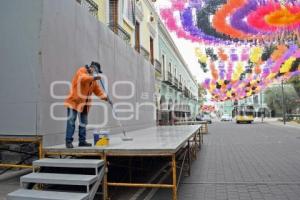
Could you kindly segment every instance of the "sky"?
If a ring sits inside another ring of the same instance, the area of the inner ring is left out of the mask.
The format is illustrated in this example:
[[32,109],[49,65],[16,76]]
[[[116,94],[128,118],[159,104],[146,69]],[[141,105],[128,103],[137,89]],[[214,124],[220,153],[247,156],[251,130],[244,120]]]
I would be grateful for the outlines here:
[[[204,74],[200,67],[200,66],[197,59],[195,55],[195,48],[200,46],[200,44],[190,42],[190,41],[183,39],[177,37],[175,33],[171,32],[170,33],[174,41],[178,48],[193,75],[194,75],[198,83],[199,82],[200,83],[204,81],[204,79],[208,77],[208,74]],[[158,0],[155,5],[158,13],[159,13],[159,8],[168,7],[170,4],[170,0]]]

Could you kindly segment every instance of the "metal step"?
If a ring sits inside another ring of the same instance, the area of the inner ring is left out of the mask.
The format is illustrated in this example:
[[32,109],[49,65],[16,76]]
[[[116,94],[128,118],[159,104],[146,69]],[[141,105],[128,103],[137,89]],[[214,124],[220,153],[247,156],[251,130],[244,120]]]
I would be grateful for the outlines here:
[[48,184],[67,185],[77,185],[88,186],[94,183],[99,179],[96,175],[85,175],[69,174],[65,174],[45,173],[31,173],[20,178],[21,185],[25,183],[35,183]]
[[98,168],[104,165],[104,161],[103,160],[85,159],[50,159],[46,158],[44,159],[38,160],[33,162],[33,166],[36,167],[54,167],[73,168]]
[[18,190],[8,194],[7,196],[7,200],[87,200],[89,199],[89,195],[85,193],[74,193],[64,192],[48,191],[28,190],[24,189],[20,189]]

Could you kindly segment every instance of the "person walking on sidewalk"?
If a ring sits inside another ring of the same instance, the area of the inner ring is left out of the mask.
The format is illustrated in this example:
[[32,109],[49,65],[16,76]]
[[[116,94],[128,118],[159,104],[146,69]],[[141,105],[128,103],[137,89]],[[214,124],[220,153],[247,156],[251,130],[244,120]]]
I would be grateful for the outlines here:
[[102,73],[101,69],[100,64],[96,62],[92,62],[90,66],[87,65],[79,68],[73,78],[72,83],[69,94],[65,100],[64,104],[67,109],[67,114],[68,118],[67,119],[66,136],[65,141],[66,139],[66,148],[73,148],[73,137],[75,129],[75,123],[78,115],[79,117],[79,146],[82,147],[92,146],[92,144],[86,142],[86,127],[88,123],[88,114],[92,101],[91,97],[92,93],[93,93],[101,99],[107,101],[107,96],[105,93],[97,83],[97,80],[101,80],[99,73]]

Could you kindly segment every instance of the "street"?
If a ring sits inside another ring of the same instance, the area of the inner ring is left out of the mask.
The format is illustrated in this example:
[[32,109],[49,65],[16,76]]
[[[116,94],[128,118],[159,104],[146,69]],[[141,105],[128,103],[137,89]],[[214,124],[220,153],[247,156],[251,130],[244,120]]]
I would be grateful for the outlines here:
[[0,49],[1,72],[0,79],[0,200],[46,199],[51,200],[83,200],[87,199],[124,200],[300,200],[300,1],[240,0],[73,0],[68,1],[52,0],[2,0],[0,10]]
[[[291,200],[300,200],[300,129],[278,125],[256,122],[252,124],[237,124],[233,122],[213,122],[209,127],[209,134],[205,135],[203,148],[199,154],[199,158],[193,163],[191,176],[183,179],[179,191],[179,200],[227,200]],[[151,199],[156,200],[165,200],[170,199],[168,191],[161,190]]]

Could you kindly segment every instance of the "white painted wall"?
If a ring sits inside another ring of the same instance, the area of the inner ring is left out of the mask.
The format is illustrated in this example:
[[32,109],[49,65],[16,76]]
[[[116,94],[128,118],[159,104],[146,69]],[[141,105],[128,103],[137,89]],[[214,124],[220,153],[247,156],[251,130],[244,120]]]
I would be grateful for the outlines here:
[[[3,1],[0,8],[0,60],[1,66],[0,83],[0,134],[33,135],[44,135],[45,145],[64,143],[66,121],[54,121],[49,114],[52,103],[63,103],[64,99],[53,98],[50,94],[50,85],[55,81],[70,81],[77,68],[94,60],[100,62],[104,72],[109,78],[108,84],[110,88],[117,81],[133,81],[135,88],[135,92],[132,98],[125,100],[113,98],[115,102],[121,102],[132,103],[136,108],[136,103],[153,102],[154,86],[155,81],[153,67],[131,48],[109,30],[105,25],[100,23],[84,9],[74,1],[48,0],[29,0],[25,1],[13,0]],[[155,109],[143,106],[140,110],[140,118],[122,122],[127,130],[132,130],[155,125],[154,113]],[[98,123],[103,121],[103,110],[94,106],[89,116],[89,123]],[[120,131],[115,120],[109,115],[109,123],[102,129],[109,129],[113,132]],[[54,88],[55,95],[67,95],[68,87],[60,85]],[[55,116],[65,117],[67,110],[62,106],[57,106],[54,110]],[[118,94],[126,95],[130,93],[128,85],[122,84],[117,90]]]

